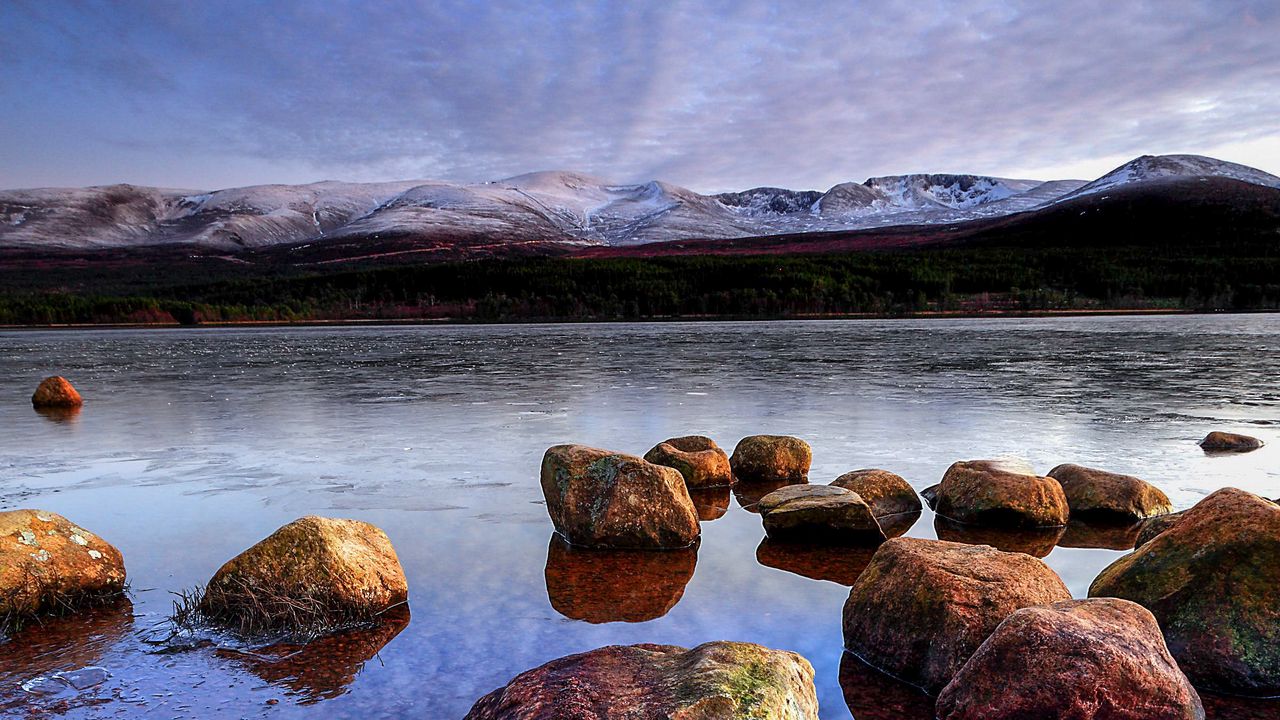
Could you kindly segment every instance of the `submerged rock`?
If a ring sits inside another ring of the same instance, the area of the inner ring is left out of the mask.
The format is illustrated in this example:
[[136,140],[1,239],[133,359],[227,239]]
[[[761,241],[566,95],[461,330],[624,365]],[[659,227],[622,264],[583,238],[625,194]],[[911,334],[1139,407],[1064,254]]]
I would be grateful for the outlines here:
[[678,603],[694,573],[697,560],[697,545],[663,551],[593,549],[572,547],[559,534],[553,534],[548,549],[545,578],[548,597],[553,608],[567,618],[593,623],[626,622],[644,622],[664,616]]
[[392,544],[381,529],[362,521],[309,516],[293,521],[223,565],[207,585],[197,607],[205,617],[250,635],[269,630],[321,631],[374,619],[386,610],[407,600],[408,590],[405,575]]
[[1051,527],[1066,525],[1070,510],[1062,487],[1056,479],[1036,475],[1026,468],[1001,461],[958,461],[948,469],[937,491],[936,512],[951,519],[969,524],[1017,527]]
[[64,378],[60,376],[51,376],[42,381],[32,396],[31,400],[34,407],[39,408],[71,408],[80,407],[83,401],[77,390]]
[[82,605],[98,603],[122,594],[126,579],[126,571],[120,551],[95,534],[76,525],[58,514],[39,510],[22,509],[0,512],[0,618],[31,616],[74,609]]
[[900,476],[888,471],[879,469],[863,469],[845,473],[832,482],[832,486],[841,487],[858,493],[872,509],[872,513],[878,518],[889,515],[921,512],[922,506],[919,496],[906,480]]
[[756,435],[742,438],[735,448],[730,461],[733,472],[738,480],[751,482],[807,479],[812,457],[811,447],[804,440],[790,436]]
[[854,545],[880,543],[886,538],[869,506],[857,493],[838,487],[818,485],[793,485],[774,491],[760,500],[758,504],[766,534],[775,540]]
[[1197,686],[1245,695],[1280,695],[1280,555],[1280,506],[1243,490],[1228,488],[1214,492],[1188,511],[1171,527],[1103,570],[1090,587],[1089,595],[1124,598],[1149,608],[1163,628],[1168,647],[1184,671]]
[[796,654],[747,643],[710,642],[689,650],[675,646],[655,645],[610,646],[558,659],[519,675],[504,686],[479,699],[464,720],[702,720],[748,718],[763,720],[818,720],[818,711],[813,668],[807,660]]
[[935,694],[942,689],[1000,622],[1019,608],[1070,599],[1070,594],[1060,578],[1041,561],[1026,554],[1002,552],[989,547],[914,538],[894,538],[883,544],[852,588],[843,612],[845,648],[887,673]]
[[1089,468],[1073,464],[1061,464],[1049,471],[1048,476],[1058,481],[1062,486],[1072,516],[1085,515],[1136,520],[1167,514],[1173,511],[1173,506],[1164,492],[1147,482],[1136,477]]
[[546,450],[541,468],[541,484],[549,514],[557,531],[572,544],[585,547],[644,548],[671,548],[689,546],[700,534],[698,515],[682,476],[676,469],[651,463],[638,457],[579,445],[559,445]]
[[1262,441],[1254,437],[1245,435],[1218,431],[1212,431],[1198,444],[1206,452],[1212,453],[1217,452],[1246,452],[1258,449],[1263,445]]
[[1004,620],[969,659],[941,693],[936,704],[938,720],[1020,720],[1025,718],[1087,720],[1203,720],[1205,715],[1200,698],[1169,653],[1154,616],[1140,605],[1117,598],[1071,600],[1017,610]]
[[678,469],[690,489],[725,486],[733,484],[733,476],[728,456],[712,439],[704,436],[686,436],[669,439],[657,445],[645,454],[644,459],[649,462]]

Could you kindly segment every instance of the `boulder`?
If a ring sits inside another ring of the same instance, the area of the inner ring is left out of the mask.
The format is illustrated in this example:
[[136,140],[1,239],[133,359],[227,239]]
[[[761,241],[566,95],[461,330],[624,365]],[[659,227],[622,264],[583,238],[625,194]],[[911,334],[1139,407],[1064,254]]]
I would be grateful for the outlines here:
[[1046,527],[1065,526],[1069,516],[1069,507],[1061,485],[1053,478],[1037,476],[1028,469],[1008,462],[979,460],[955,462],[946,472],[937,490],[936,513],[954,520],[971,524],[1010,527]]
[[205,618],[247,634],[279,630],[314,632],[328,630],[375,619],[386,610],[407,600],[407,581],[393,546],[383,531],[368,523],[354,520],[307,516],[289,523],[223,565],[208,582],[197,607]]
[[121,554],[116,548],[95,534],[76,525],[61,515],[41,510],[20,509],[0,512],[0,618],[17,618],[74,609],[81,606],[97,604],[119,596],[124,590],[126,572]]
[[732,492],[740,507],[752,513],[760,513],[758,503],[764,497],[778,489],[791,486],[808,484],[807,479],[791,480],[780,480],[746,483],[738,483],[733,486]]
[[593,623],[626,622],[644,622],[664,616],[678,603],[694,573],[697,560],[697,543],[681,548],[663,551],[578,548],[570,545],[558,534],[553,533],[548,549],[545,576],[548,597],[553,608],[567,618]]
[[1164,631],[1167,644],[1183,670],[1197,686],[1244,695],[1280,695],[1280,591],[1280,506],[1243,490],[1228,488],[1216,491],[1187,511],[1174,525],[1102,571],[1090,587],[1089,595],[1123,598],[1140,604],[1152,611]]
[[938,720],[1020,720],[1025,718],[1087,720],[1204,720],[1205,714],[1199,696],[1168,651],[1155,618],[1142,606],[1121,599],[1066,600],[1045,606],[1021,608],[1006,618],[974,653],[937,698],[936,713]]
[[869,506],[857,493],[840,487],[807,484],[790,486],[774,491],[760,500],[758,506],[767,535],[776,540],[853,545],[864,544],[877,544],[886,538]]
[[1187,511],[1182,511],[1146,519],[1141,525],[1132,547],[1137,548],[1142,546],[1158,535],[1173,527],[1184,515]]
[[680,472],[673,468],[654,464],[634,456],[578,445],[558,445],[547,450],[541,465],[541,485],[555,529],[572,544],[585,547],[604,547],[646,549],[686,547],[699,537],[700,530],[697,512]]
[[51,376],[42,381],[32,396],[31,400],[34,407],[39,408],[72,408],[81,406],[83,401],[77,390],[64,378],[60,376]]
[[1089,468],[1073,464],[1061,464],[1052,469],[1047,476],[1060,482],[1073,517],[1080,515],[1119,519],[1136,520],[1167,514],[1173,511],[1173,506],[1164,492],[1147,482],[1136,477]]
[[1199,442],[1200,447],[1207,453],[1244,452],[1255,450],[1263,446],[1262,440],[1246,435],[1217,431],[1213,431]]
[[842,612],[845,648],[883,671],[934,694],[941,690],[1001,621],[1020,608],[1070,599],[1069,591],[1058,576],[1041,561],[1023,553],[1007,553],[988,547],[914,538],[895,538],[883,543],[853,587]]
[[472,708],[464,720],[705,720],[739,718],[779,720],[818,720],[818,710],[813,667],[798,654],[747,643],[710,642],[689,650],[675,646],[653,645],[611,646],[555,660],[519,675],[504,686],[483,697]]
[[728,456],[712,439],[702,436],[685,436],[669,439],[657,445],[645,454],[644,459],[652,463],[677,469],[684,478],[687,485],[691,489],[725,486],[731,485],[734,479]]
[[923,489],[920,494],[924,501],[931,510],[936,510],[938,493],[941,484],[936,484]]
[[874,515],[878,518],[889,515],[922,512],[922,506],[919,496],[905,479],[891,472],[879,469],[863,469],[845,473],[832,482],[832,486],[841,487],[858,493],[871,508]]
[[790,480],[794,481],[806,479],[812,459],[811,447],[804,440],[790,436],[756,435],[742,438],[735,448],[730,461],[733,473],[738,480],[752,482]]

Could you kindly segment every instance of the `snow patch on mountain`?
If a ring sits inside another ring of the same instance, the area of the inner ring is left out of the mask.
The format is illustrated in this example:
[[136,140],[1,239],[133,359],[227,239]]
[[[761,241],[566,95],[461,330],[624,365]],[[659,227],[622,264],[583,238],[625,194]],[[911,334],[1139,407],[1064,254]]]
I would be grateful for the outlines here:
[[1280,188],[1280,177],[1247,166],[1198,155],[1168,155],[1158,156],[1144,155],[1121,166],[1072,193],[1061,198],[1063,200],[1106,191],[1135,183],[1167,179],[1202,177],[1224,177],[1267,187]]

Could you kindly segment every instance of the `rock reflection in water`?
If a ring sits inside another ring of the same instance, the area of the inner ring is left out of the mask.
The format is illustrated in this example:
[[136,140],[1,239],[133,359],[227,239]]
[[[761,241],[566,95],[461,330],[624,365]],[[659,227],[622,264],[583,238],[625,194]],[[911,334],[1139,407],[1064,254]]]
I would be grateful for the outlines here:
[[729,486],[693,490],[688,491],[694,504],[700,521],[713,521],[725,515],[730,505],[732,493]]
[[907,533],[919,519],[922,513],[919,511],[885,515],[876,518],[887,539],[898,537]]
[[844,652],[840,662],[839,681],[847,705],[855,720],[934,720],[934,700],[919,689],[891,677],[871,666],[852,653]]
[[34,412],[42,416],[47,420],[53,423],[60,424],[70,424],[78,421],[82,408],[78,406],[72,407],[51,407],[34,407]]
[[673,550],[604,550],[573,547],[557,534],[553,534],[549,543],[545,577],[548,596],[553,609],[568,618],[592,623],[627,622],[644,622],[664,616],[677,604],[694,573],[697,559],[697,545]]
[[1061,547],[1095,549],[1132,550],[1144,522],[1121,523],[1098,520],[1087,521],[1074,519],[1068,523],[1065,531],[1056,543]]
[[1200,689],[1199,693],[1205,710],[1205,720],[1274,720],[1280,717],[1280,699],[1261,699],[1218,695]]
[[803,479],[798,480],[784,479],[785,480],[738,482],[733,487],[733,493],[739,505],[750,512],[758,513],[757,505],[761,498],[778,489],[797,484],[809,484]]
[[1005,552],[1019,552],[1041,558],[1048,556],[1064,533],[1065,527],[1017,529],[1011,528],[998,528],[965,524],[937,515],[934,524],[938,539],[975,545],[988,545]]
[[757,548],[756,559],[762,565],[786,571],[811,579],[828,581],[851,587],[869,563],[875,552],[875,547],[834,546],[781,542],[766,537]]
[[286,643],[276,645],[250,653],[225,649],[217,650],[217,656],[236,661],[267,682],[285,688],[297,697],[299,704],[309,704],[343,695],[368,661],[372,659],[409,624],[410,614],[408,605],[400,605],[384,613],[379,624],[322,637],[302,645]]

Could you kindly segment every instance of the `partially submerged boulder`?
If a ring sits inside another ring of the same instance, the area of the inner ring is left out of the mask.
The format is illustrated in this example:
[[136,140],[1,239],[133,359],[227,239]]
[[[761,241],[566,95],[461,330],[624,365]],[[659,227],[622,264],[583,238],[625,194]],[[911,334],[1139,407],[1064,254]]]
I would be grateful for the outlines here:
[[34,407],[39,408],[73,408],[80,407],[83,401],[79,393],[68,380],[60,376],[51,376],[42,381],[32,396],[31,400]]
[[548,597],[553,608],[563,616],[591,623],[644,622],[664,616],[678,603],[694,573],[697,560],[697,543],[684,548],[662,551],[577,548],[570,545],[558,534],[553,533],[548,549],[545,576]]
[[1058,481],[1062,487],[1072,516],[1082,515],[1106,518],[1137,520],[1167,514],[1173,511],[1173,506],[1164,492],[1140,478],[1071,464],[1061,464],[1049,471],[1048,476]]
[[547,450],[541,465],[541,485],[554,526],[571,544],[587,547],[651,549],[685,547],[699,537],[700,530],[697,512],[680,472],[673,468],[651,463],[638,457],[579,445],[558,445]]
[[1001,621],[1019,608],[1070,599],[1069,591],[1058,576],[1041,561],[1023,553],[1006,553],[988,547],[914,538],[894,538],[883,544],[852,588],[842,613],[845,647],[879,669],[934,694],[941,690]]
[[197,606],[203,617],[246,634],[277,630],[317,632],[373,620],[386,610],[407,600],[407,581],[393,546],[383,531],[368,523],[354,520],[307,516],[289,523],[223,565],[208,583]]
[[740,507],[752,513],[759,513],[759,503],[762,498],[775,491],[782,488],[797,485],[808,485],[807,479],[796,480],[786,479],[781,480],[754,482],[744,482],[736,483],[731,490]]
[[1037,476],[1026,467],[1005,461],[978,460],[956,462],[946,472],[937,490],[936,512],[951,519],[969,524],[1017,527],[1044,527],[1065,526],[1069,516],[1069,507],[1061,485],[1053,478]]
[[849,472],[840,476],[830,484],[850,490],[859,494],[871,508],[874,515],[878,518],[889,515],[921,512],[922,506],[919,496],[906,480],[897,474],[881,469],[863,469]]
[[813,668],[807,660],[796,654],[747,643],[710,642],[689,650],[675,646],[655,645],[610,646],[555,660],[517,676],[507,684],[478,700],[464,720],[703,720],[741,718],[777,720],[818,720],[818,711]]
[[1162,626],[1170,651],[1196,686],[1245,695],[1280,695],[1280,555],[1280,506],[1243,490],[1228,488],[1214,492],[1188,511],[1171,527],[1103,570],[1090,587],[1089,595],[1122,598],[1137,602],[1151,611]]
[[1255,450],[1263,446],[1262,441],[1257,438],[1241,434],[1213,431],[1198,443],[1206,453],[1245,452]]
[[68,610],[109,600],[122,594],[126,579],[126,572],[120,551],[95,534],[52,512],[28,509],[0,511],[0,617],[18,618]]
[[1144,545],[1160,534],[1171,528],[1178,523],[1187,511],[1172,513],[1147,519],[1142,523],[1133,545],[1135,549]]
[[1069,718],[1073,720],[1203,720],[1205,715],[1200,698],[1169,653],[1154,616],[1140,605],[1117,598],[1069,600],[1045,606],[1021,608],[1006,618],[982,644],[939,695],[935,711],[939,720],[1007,720]]
[[678,469],[690,489],[715,487],[732,485],[734,479],[728,456],[711,438],[696,435],[672,438],[660,443],[646,453],[644,459],[649,462]]
[[840,487],[807,484],[789,486],[775,491],[761,499],[758,504],[767,536],[776,540],[853,545],[881,543],[885,537],[868,504],[856,493]]
[[752,482],[790,480],[806,480],[812,459],[811,447],[805,441],[791,436],[755,435],[742,438],[734,449],[730,462],[734,475],[738,480]]

